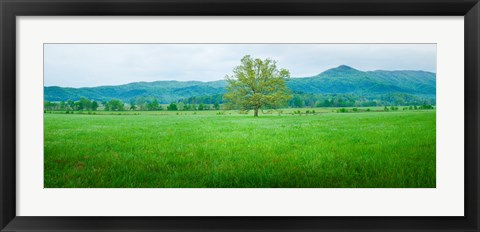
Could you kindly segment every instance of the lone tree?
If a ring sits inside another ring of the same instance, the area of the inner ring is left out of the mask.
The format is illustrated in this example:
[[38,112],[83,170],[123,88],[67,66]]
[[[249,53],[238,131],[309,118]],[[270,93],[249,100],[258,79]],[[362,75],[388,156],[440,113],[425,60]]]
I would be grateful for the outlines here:
[[241,64],[233,69],[233,76],[226,76],[227,84],[227,92],[224,96],[224,98],[228,103],[231,106],[245,110],[254,110],[254,117],[258,117],[258,112],[262,107],[269,108],[277,108],[286,104],[292,97],[290,89],[286,86],[285,82],[290,76],[289,70],[283,69],[277,69],[276,61],[269,59],[253,59],[250,55],[246,55],[241,60]]

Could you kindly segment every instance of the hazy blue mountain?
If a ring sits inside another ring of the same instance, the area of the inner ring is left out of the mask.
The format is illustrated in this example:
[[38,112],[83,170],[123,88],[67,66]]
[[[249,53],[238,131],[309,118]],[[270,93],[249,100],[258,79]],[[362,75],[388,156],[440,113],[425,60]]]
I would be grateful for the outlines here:
[[[315,76],[299,78],[291,78],[287,83],[288,87],[295,93],[320,94],[351,94],[361,96],[373,96],[389,94],[404,94],[435,99],[436,91],[436,73],[421,71],[386,71],[382,70],[372,71],[361,71],[345,65],[327,70]],[[199,96],[208,96],[217,95],[225,93],[226,80],[209,82],[191,81],[182,82],[174,81],[138,82],[114,86],[105,86],[82,88],[44,87],[44,100],[48,101],[77,100],[81,97],[85,97],[94,100],[102,100],[119,99],[124,101],[128,101],[133,98],[143,97],[148,98],[156,98],[163,103]]]
[[123,85],[111,86],[88,87],[82,88],[66,88],[53,86],[51,87],[44,87],[44,99],[47,101],[59,101],[71,99],[75,101],[83,97],[94,100],[102,100],[119,99],[127,102],[129,99],[141,97],[150,98],[156,98],[163,103],[167,103],[179,99],[195,96],[222,94],[225,92],[225,86],[226,82],[222,80],[222,81],[205,82],[195,81],[188,81],[184,82],[178,81],[135,82]]
[[436,95],[436,77],[435,73],[420,71],[385,71],[381,70],[364,72],[347,66],[343,65],[336,68],[330,69],[315,76],[302,78],[292,78],[287,84],[292,90],[306,93],[337,94],[352,94],[364,96],[392,93],[403,93],[415,95],[423,95],[433,97]]

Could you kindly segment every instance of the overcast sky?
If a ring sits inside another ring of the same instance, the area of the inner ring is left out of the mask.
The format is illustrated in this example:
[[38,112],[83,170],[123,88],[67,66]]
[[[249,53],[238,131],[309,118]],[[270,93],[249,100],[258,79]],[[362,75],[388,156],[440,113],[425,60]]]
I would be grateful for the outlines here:
[[141,81],[175,80],[184,81],[192,80],[207,81],[224,79],[225,75],[232,73],[232,69],[239,64],[242,57],[247,54],[251,55],[256,58],[271,58],[277,61],[278,67],[290,70],[292,77],[303,77],[316,75],[328,69],[343,65],[347,65],[360,70],[420,70],[436,72],[436,44],[430,44],[44,44],[44,86],[87,87],[105,85],[115,85]]

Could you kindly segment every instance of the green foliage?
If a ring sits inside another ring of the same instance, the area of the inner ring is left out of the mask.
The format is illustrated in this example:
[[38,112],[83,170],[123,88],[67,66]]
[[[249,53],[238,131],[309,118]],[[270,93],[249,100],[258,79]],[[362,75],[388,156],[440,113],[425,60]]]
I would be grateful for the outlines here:
[[196,110],[196,108],[194,104],[185,104],[184,106],[184,110],[188,111],[191,110]]
[[186,104],[182,102],[178,102],[177,105],[178,110],[185,110],[185,106]]
[[49,110],[54,110],[58,107],[56,103],[48,101],[44,101],[44,111]]
[[73,101],[69,99],[70,100],[67,100],[66,104],[66,108],[69,108],[67,109],[73,110],[74,106],[74,101]]
[[300,107],[369,107],[391,105],[395,105],[399,102],[403,102],[404,105],[425,103],[434,104],[436,99],[423,96],[419,97],[407,94],[393,93],[381,95],[368,94],[363,96],[351,94],[323,94],[301,93],[295,92],[293,99],[289,102],[289,106],[297,108]]
[[290,105],[297,108],[301,108],[305,106],[305,101],[303,100],[302,99],[299,95],[294,95],[292,100],[291,101]]
[[98,104],[96,101],[92,101],[91,105],[91,109],[92,111],[96,111],[97,110],[99,105]]
[[215,102],[214,104],[214,108],[215,110],[219,110],[220,108],[220,106],[218,102]]
[[58,102],[54,102],[46,101],[44,103],[44,109],[52,111],[53,110],[58,110],[62,111],[67,109],[68,110],[93,110],[95,111],[98,107],[98,103],[95,101],[91,101],[87,98],[81,97],[79,101],[75,102],[71,100]]
[[61,101],[60,104],[60,110],[65,110],[66,109],[66,105],[65,101]]
[[227,93],[225,93],[224,98],[229,104],[232,107],[236,109],[254,110],[254,116],[258,116],[258,110],[263,107],[272,108],[278,108],[285,105],[288,100],[292,98],[291,92],[288,88],[285,83],[290,76],[289,70],[283,69],[278,69],[275,61],[268,59],[263,60],[259,59],[255,59],[248,55],[246,55],[241,60],[241,65],[234,68],[232,76],[226,76],[227,84]]
[[169,104],[171,105],[167,106],[167,110],[172,111],[177,111],[178,109],[176,104],[175,103],[171,103]]
[[148,104],[145,98],[146,97],[139,97],[135,98],[135,103],[134,103],[140,111],[141,110],[148,110],[147,108],[147,104]]
[[115,99],[111,99],[105,106],[105,110],[110,111],[123,111],[124,109],[124,104],[121,100]]
[[148,105],[146,106],[147,110],[152,111],[161,110],[161,107],[157,99],[153,99],[153,101],[146,104]]
[[183,98],[179,100],[178,101],[178,102],[182,102],[186,104],[193,104],[193,105],[202,103],[205,104],[213,104],[217,103],[219,104],[223,103],[223,94],[216,94],[214,95],[205,95],[195,96],[187,98]]
[[424,104],[420,106],[419,109],[424,109],[425,110],[429,109],[433,109],[435,108],[431,105],[427,104]]
[[134,98],[130,99],[130,110],[135,110],[137,107],[136,103],[137,103],[136,99],[132,99]]
[[91,101],[89,99],[82,97],[81,98],[78,103],[79,103],[78,106],[78,110],[87,110],[91,109]]

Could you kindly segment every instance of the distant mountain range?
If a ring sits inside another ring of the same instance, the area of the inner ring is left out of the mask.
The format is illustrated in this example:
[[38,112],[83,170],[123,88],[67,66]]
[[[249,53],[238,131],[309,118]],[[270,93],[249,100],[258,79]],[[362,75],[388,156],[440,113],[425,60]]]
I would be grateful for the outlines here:
[[[347,94],[366,97],[378,96],[392,94],[402,94],[421,98],[436,99],[436,74],[431,72],[406,70],[398,71],[386,71],[382,70],[372,71],[361,71],[345,65],[327,70],[315,76],[291,78],[287,83],[288,87],[296,94]],[[162,103],[168,103],[182,99],[186,99],[192,97],[220,95],[225,93],[226,80],[220,80],[218,81],[205,82],[195,81],[170,81],[138,82],[121,85],[78,88],[70,88],[53,86],[49,87],[44,87],[44,101],[55,101],[78,100],[82,97],[99,101],[115,99],[119,99],[127,102],[131,99],[143,97],[146,98],[156,98]]]

